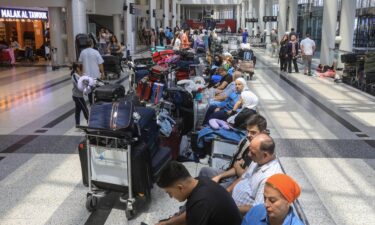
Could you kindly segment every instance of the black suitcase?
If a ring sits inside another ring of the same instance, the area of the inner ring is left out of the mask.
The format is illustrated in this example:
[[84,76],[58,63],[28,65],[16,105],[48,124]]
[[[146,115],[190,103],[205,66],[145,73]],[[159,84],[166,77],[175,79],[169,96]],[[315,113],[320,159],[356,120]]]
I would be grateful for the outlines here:
[[122,98],[124,98],[125,94],[125,88],[123,85],[119,84],[108,84],[97,88],[94,91],[94,102],[97,102],[102,101],[107,102],[116,101]]
[[78,146],[78,150],[81,166],[82,177],[82,181],[84,186],[88,187],[88,170],[87,153],[87,146],[86,139],[80,142]]
[[[115,77],[119,78],[121,74],[121,64],[120,60],[118,56],[108,55],[107,55],[102,56],[102,57],[104,61],[104,63],[103,63],[105,75],[109,78]],[[115,76],[111,75],[114,74],[115,74]]]

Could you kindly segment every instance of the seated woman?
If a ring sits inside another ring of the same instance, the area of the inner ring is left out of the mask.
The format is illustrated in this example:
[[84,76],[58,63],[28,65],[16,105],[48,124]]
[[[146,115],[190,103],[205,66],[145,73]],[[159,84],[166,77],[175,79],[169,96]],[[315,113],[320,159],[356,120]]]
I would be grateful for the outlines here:
[[230,94],[224,101],[219,104],[214,105],[210,105],[206,113],[205,118],[202,125],[206,125],[210,119],[216,118],[217,119],[225,120],[231,115],[227,113],[232,110],[237,101],[239,100],[241,92],[248,89],[247,85],[246,80],[242,78],[238,78],[235,82],[236,86],[236,91]]
[[216,90],[220,92],[221,91],[225,89],[229,83],[231,83],[233,80],[232,76],[230,76],[227,72],[225,68],[221,67],[217,69],[217,75],[218,73],[221,77],[221,79],[219,83],[215,86]]
[[255,206],[251,208],[242,221],[242,225],[303,225],[303,222],[295,215],[293,210],[291,206],[294,201],[299,197],[301,191],[299,185],[292,178],[285,174],[275,174],[267,179],[264,189],[264,204],[260,204]]
[[[234,106],[232,110],[228,111],[228,114],[231,115],[237,111],[238,111],[235,115],[232,116],[227,119],[227,122],[233,124],[235,128],[241,125],[237,123],[242,123],[243,116],[246,115],[246,117],[250,117],[252,115],[257,113],[256,109],[259,102],[259,98],[256,94],[249,90],[245,90],[243,91],[242,91],[239,99]],[[237,109],[241,108],[239,111]]]

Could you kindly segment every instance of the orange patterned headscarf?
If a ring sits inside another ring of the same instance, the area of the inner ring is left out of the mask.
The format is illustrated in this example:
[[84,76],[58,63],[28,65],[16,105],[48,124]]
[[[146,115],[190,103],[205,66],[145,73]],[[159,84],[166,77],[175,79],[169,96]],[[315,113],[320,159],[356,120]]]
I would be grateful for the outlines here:
[[270,185],[276,189],[284,196],[287,201],[291,203],[295,201],[299,196],[301,192],[301,191],[300,187],[296,181],[289,176],[285,174],[274,174],[274,175],[268,178],[266,182],[266,183]]

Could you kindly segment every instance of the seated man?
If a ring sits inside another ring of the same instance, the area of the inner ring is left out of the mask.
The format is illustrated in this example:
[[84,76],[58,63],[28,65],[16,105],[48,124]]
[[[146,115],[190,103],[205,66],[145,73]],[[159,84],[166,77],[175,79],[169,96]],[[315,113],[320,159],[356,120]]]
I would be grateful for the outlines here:
[[200,172],[199,176],[212,178],[215,182],[219,182],[224,180],[226,181],[220,184],[225,187],[229,186],[235,179],[241,177],[244,172],[245,172],[246,168],[250,165],[251,161],[250,157],[248,156],[249,146],[252,139],[257,135],[261,133],[267,133],[267,122],[265,118],[258,114],[253,115],[246,121],[247,137],[245,138],[239,143],[237,152],[233,156],[232,160],[229,166],[226,171],[211,167],[203,167]]
[[215,104],[218,102],[224,101],[231,93],[235,92],[235,83],[234,81],[238,78],[242,77],[242,76],[241,72],[237,71],[235,71],[232,76],[233,78],[232,82],[231,82],[226,86],[224,90],[215,90],[215,96],[213,100],[214,101],[210,101],[210,104]]
[[295,215],[293,210],[291,206],[293,202],[297,199],[300,194],[301,190],[298,184],[292,178],[287,175],[283,174],[275,174],[267,179],[264,189],[264,195],[265,203],[254,206],[246,215],[242,221],[242,225],[248,225],[259,224],[270,225],[274,224],[303,225],[299,218]]
[[219,104],[214,105],[210,105],[208,109],[207,110],[204,120],[202,124],[204,125],[207,124],[210,119],[214,118],[218,119],[225,120],[229,117],[228,111],[233,110],[233,108],[237,101],[239,100],[241,92],[248,89],[246,81],[242,78],[238,78],[235,82],[236,86],[236,91],[230,94],[224,101]]
[[[209,179],[201,178],[193,178],[182,164],[175,161],[171,161],[162,169],[157,181],[157,185],[165,190],[165,192],[169,194],[169,196],[174,198],[181,202],[187,200],[186,205],[186,211],[183,218],[186,222],[187,225],[209,225],[213,224],[218,225],[237,225],[241,224],[241,216],[233,200],[228,193],[219,185]],[[166,221],[158,224],[170,224]]]
[[[249,147],[249,155],[253,161],[243,175],[229,186],[227,189],[231,194],[237,206],[242,214],[246,214],[253,205],[262,204],[264,200],[263,196],[265,183],[268,178],[274,174],[278,173],[282,173],[281,167],[277,158],[274,152],[275,148],[275,144],[272,138],[266,134],[261,133],[253,138]],[[166,221],[158,223],[157,225],[178,225],[186,223],[186,212],[185,212],[173,217]]]

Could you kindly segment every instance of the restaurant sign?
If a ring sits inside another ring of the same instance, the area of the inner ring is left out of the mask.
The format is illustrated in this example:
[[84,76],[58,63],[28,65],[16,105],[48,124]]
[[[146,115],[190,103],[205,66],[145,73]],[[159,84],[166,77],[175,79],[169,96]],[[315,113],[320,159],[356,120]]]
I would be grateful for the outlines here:
[[24,9],[18,9],[4,8],[0,8],[0,18],[13,19],[21,19],[40,20],[48,20],[48,12],[46,11],[40,11]]

